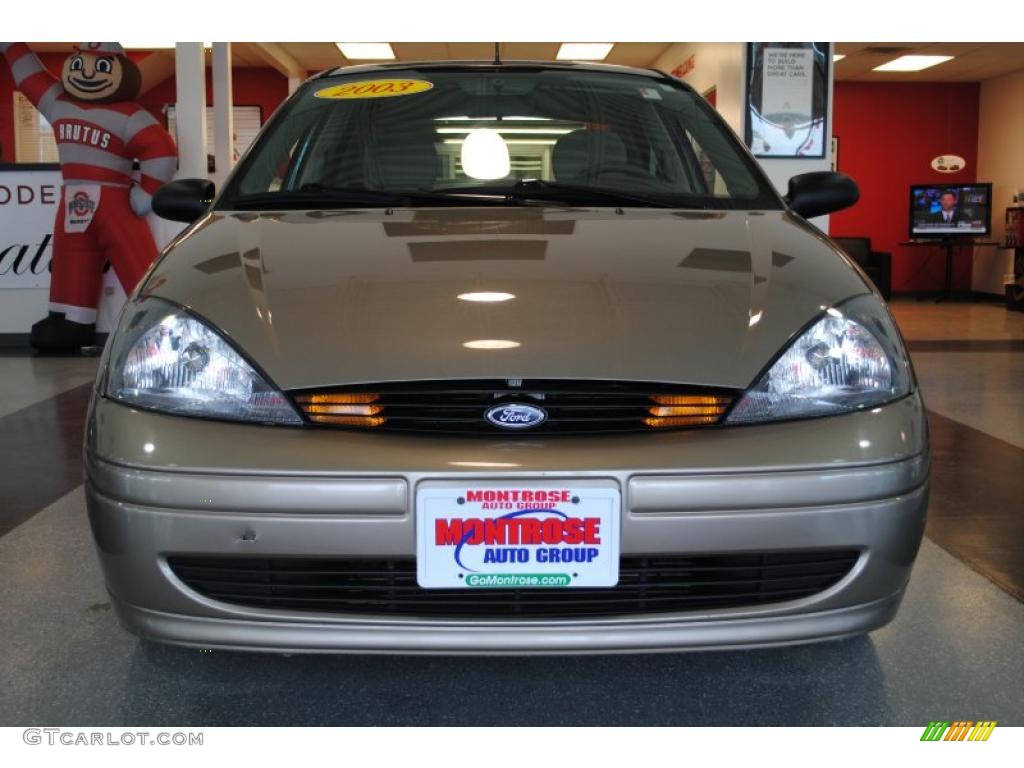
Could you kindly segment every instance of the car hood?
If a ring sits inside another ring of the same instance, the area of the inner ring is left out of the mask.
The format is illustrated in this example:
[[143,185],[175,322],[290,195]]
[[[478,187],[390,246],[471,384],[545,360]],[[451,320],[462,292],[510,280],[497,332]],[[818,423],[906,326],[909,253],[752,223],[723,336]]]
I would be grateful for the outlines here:
[[[193,310],[228,336],[283,389],[369,382],[466,378],[583,378],[665,382],[746,388],[792,336],[828,306],[870,290],[859,272],[819,232],[786,212],[691,212],[656,209],[580,209],[529,207],[314,211],[250,214],[217,212],[206,217],[176,242],[151,275],[142,293],[168,299]],[[512,293],[515,298],[493,304],[460,300],[459,295],[477,290]],[[500,349],[466,347],[467,341],[500,340],[518,344]]]

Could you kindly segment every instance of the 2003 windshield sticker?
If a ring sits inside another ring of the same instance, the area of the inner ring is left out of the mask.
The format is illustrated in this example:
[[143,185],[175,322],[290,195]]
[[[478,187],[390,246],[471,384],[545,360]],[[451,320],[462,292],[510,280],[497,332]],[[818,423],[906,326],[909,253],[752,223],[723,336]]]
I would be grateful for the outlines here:
[[434,88],[433,83],[424,80],[410,79],[379,79],[373,80],[359,81],[332,86],[318,90],[314,94],[316,98],[337,100],[356,99],[367,99],[406,96],[424,92]]

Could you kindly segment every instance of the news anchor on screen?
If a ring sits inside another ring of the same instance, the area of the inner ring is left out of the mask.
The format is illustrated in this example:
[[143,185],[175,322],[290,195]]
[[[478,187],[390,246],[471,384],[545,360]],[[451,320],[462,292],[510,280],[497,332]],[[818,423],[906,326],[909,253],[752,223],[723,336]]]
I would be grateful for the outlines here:
[[922,236],[935,238],[987,236],[991,231],[991,183],[971,183],[955,186],[913,185],[910,190],[910,237]]
[[939,210],[928,214],[926,221],[933,224],[945,224],[950,226],[954,226],[963,221],[968,221],[969,219],[963,215],[960,209],[958,196],[954,191],[946,189],[942,192],[939,200],[940,206]]

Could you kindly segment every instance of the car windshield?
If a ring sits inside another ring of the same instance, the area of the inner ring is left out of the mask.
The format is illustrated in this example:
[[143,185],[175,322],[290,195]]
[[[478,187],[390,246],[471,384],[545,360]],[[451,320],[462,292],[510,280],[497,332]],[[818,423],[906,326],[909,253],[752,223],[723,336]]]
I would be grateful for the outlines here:
[[781,204],[768,181],[707,103],[682,85],[662,76],[575,69],[499,65],[394,69],[320,77],[308,83],[275,117],[233,176],[216,207],[229,210],[549,203],[596,206],[647,206],[684,208],[779,209]]

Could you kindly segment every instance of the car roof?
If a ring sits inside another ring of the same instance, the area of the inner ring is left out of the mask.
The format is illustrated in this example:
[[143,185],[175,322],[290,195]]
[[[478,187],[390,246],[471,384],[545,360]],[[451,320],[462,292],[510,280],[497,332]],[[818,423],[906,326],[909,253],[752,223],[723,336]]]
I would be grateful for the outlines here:
[[[564,71],[568,70],[626,74],[663,79],[670,77],[659,70],[648,68],[639,68],[609,64],[582,62],[562,62],[546,60],[502,60],[498,62],[491,60],[431,60],[429,61],[407,61],[345,66],[322,71],[315,78],[332,76],[381,72],[410,69],[465,69],[469,71],[480,69],[492,70],[506,67],[510,69],[523,68],[534,68]],[[685,87],[689,86],[679,81]]]

